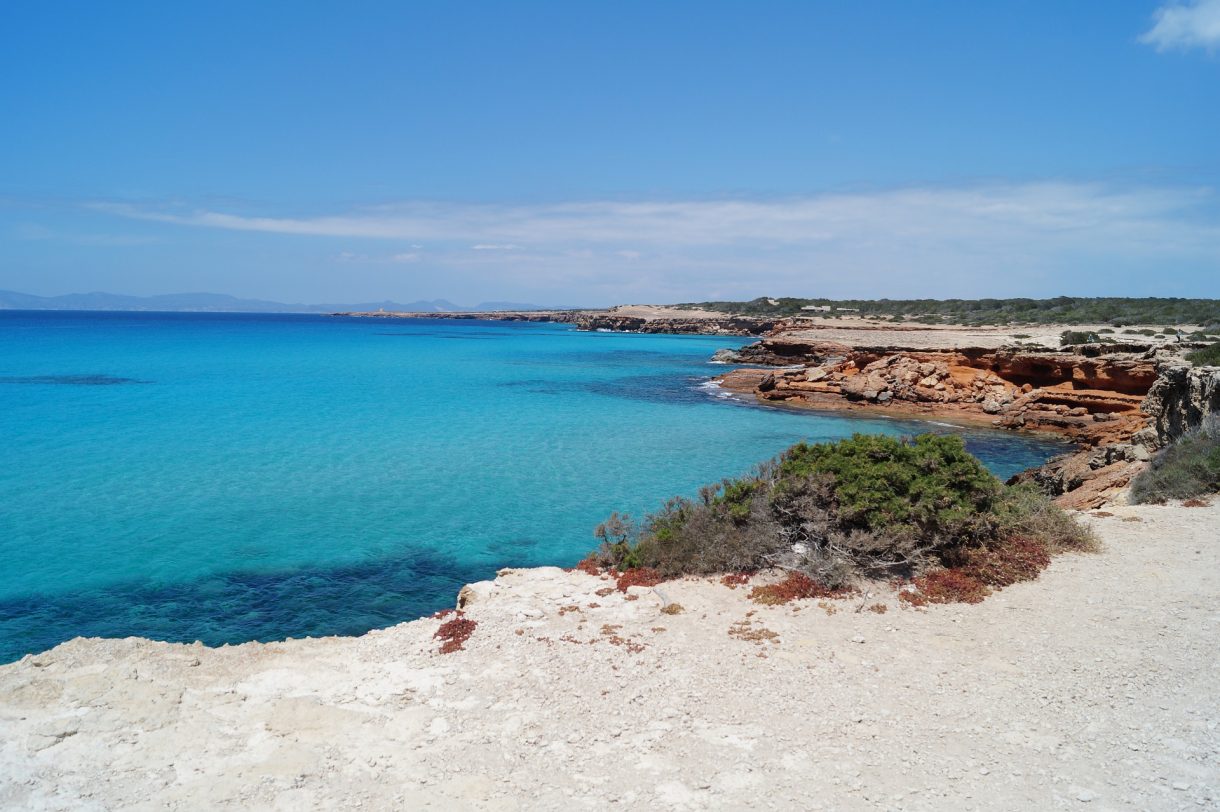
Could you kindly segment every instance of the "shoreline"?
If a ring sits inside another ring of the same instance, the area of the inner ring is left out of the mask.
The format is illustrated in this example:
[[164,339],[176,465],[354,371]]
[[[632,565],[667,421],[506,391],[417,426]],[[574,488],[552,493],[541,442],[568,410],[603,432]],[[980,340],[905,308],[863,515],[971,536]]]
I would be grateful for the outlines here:
[[776,320],[697,311],[689,311],[661,306],[639,306],[621,306],[600,310],[491,311],[485,312],[398,312],[394,311],[338,312],[325,314],[332,317],[353,318],[466,320],[550,323],[569,324],[579,331],[691,335],[711,335],[743,337],[764,335],[777,326]]
[[866,414],[940,422],[965,426],[1058,435],[1078,448],[1010,479],[1034,483],[1066,508],[1091,509],[1110,503],[1149,463],[1155,453],[1220,407],[1220,370],[1189,365],[1181,355],[1188,345],[1140,344],[1085,344],[1052,350],[1013,346],[962,346],[956,340],[916,349],[865,343],[858,332],[853,343],[801,338],[781,329],[738,350],[718,351],[714,360],[739,366],[716,377],[725,389],[761,402],[837,414]]
[[787,808],[893,806],[914,809],[972,806],[1058,808],[1094,799],[1108,808],[1172,809],[1216,802],[1215,766],[1220,757],[1220,707],[1213,690],[1220,662],[1208,623],[1220,592],[1219,505],[1193,509],[1178,505],[1126,507],[1085,515],[1104,540],[1102,553],[1058,556],[1038,580],[1007,588],[980,604],[908,608],[883,589],[867,598],[889,606],[885,614],[859,610],[855,599],[760,607],[716,580],[691,578],[620,593],[595,576],[552,568],[508,571],[464,590],[466,616],[478,624],[462,651],[437,654],[440,620],[425,618],[367,634],[215,648],[138,640],[74,640],[0,669],[0,773],[0,803],[23,809],[145,806],[151,798],[172,808],[402,807],[557,809],[614,804],[741,808],[765,796]]
[[[1220,593],[1219,503],[1203,507],[1110,505],[1082,516],[1103,537],[1102,553],[1058,555],[1038,580],[1007,587],[978,605],[907,607],[888,584],[871,584],[863,597],[761,607],[716,578],[687,578],[618,593],[611,580],[553,567],[502,570],[495,579],[465,586],[455,598],[474,631],[461,649],[444,655],[436,636],[445,619],[423,617],[363,634],[210,647],[138,639],[74,639],[0,668],[0,805],[33,809],[145,807],[153,802],[170,808],[433,807],[464,809],[564,809],[612,805],[678,808],[740,808],[768,800],[786,807],[1056,808],[1097,801],[1108,808],[1171,809],[1219,802],[1220,707],[1213,690],[1220,668],[1211,622]],[[714,379],[736,403],[783,409],[826,409],[845,417],[882,417],[996,430],[995,417],[958,409],[949,417],[904,402],[793,388],[798,397],[760,398],[760,379],[787,376],[797,385],[827,360],[812,364],[733,369]],[[1167,420],[1180,405],[1167,390],[1149,420]],[[885,358],[884,347],[855,348],[864,369]]]

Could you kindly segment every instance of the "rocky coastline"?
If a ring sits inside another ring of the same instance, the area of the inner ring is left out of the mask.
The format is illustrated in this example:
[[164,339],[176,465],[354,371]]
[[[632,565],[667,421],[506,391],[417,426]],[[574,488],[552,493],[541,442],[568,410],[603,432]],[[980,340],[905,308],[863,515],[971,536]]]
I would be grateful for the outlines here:
[[720,376],[719,383],[727,390],[773,404],[838,411],[860,411],[1058,434],[1077,444],[1079,449],[1014,478],[1037,483],[1066,507],[1084,509],[1099,507],[1115,497],[1161,448],[1200,423],[1205,415],[1220,410],[1220,370],[1191,367],[1181,356],[1193,344],[1086,344],[1057,350],[1025,347],[919,347],[857,345],[793,337],[780,331],[741,349],[718,352],[714,360],[728,364],[751,364]]
[[713,317],[632,315],[610,311],[511,311],[434,313],[430,312],[342,312],[327,314],[336,317],[406,319],[474,320],[570,324],[575,330],[660,334],[718,335],[729,336],[757,336],[766,334],[777,326],[776,320],[718,314]]
[[[1207,808],[1220,802],[1214,609],[1220,589],[1219,504],[1128,506],[1115,496],[1155,451],[1220,409],[1220,370],[1191,368],[1164,345],[1085,345],[1061,350],[1007,345],[996,335],[980,346],[961,333],[863,330],[851,341],[799,336],[772,324],[760,341],[715,359],[738,367],[721,376],[723,387],[768,404],[898,415],[1061,434],[1081,448],[1023,475],[1077,508],[1106,507],[1080,515],[1102,539],[1100,554],[1058,556],[1038,580],[1012,585],[983,603],[916,608],[898,599],[897,586],[877,582],[859,597],[760,606],[736,582],[700,577],[621,589],[607,576],[550,567],[509,571],[461,590],[454,612],[364,634],[212,648],[141,640],[76,639],[0,669],[0,807],[28,809],[111,808],[442,808],[446,809],[705,808],[1080,808],[1081,804],[1137,809]],[[581,329],[638,328],[637,315],[620,313],[578,323]],[[647,332],[685,331],[683,319],[670,315]],[[497,314],[504,320],[553,321],[552,314]],[[733,335],[734,322],[723,320],[697,331]],[[455,646],[444,630],[457,620],[464,629]]]
[[711,361],[736,367],[716,378],[722,389],[772,405],[905,417],[1012,430],[1053,433],[1078,444],[1078,448],[1016,478],[1037,483],[1065,507],[1088,510],[1108,503],[1146,466],[1154,453],[1220,409],[1220,370],[1193,369],[1181,356],[1200,345],[1163,339],[1119,340],[1054,349],[1064,325],[981,327],[898,323],[868,319],[800,317],[764,318],[652,305],[622,305],[604,310],[516,311],[441,313],[371,312],[330,314],[343,317],[514,321],[568,324],[580,331],[715,335],[758,338],[744,347],[717,351]]

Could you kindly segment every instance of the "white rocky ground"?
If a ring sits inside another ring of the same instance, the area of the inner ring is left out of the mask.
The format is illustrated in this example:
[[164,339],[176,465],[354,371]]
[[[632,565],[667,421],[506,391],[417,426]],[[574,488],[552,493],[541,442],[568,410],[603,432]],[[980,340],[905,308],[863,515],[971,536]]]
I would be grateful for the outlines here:
[[[841,343],[856,347],[896,347],[928,350],[973,347],[994,349],[1005,346],[1018,346],[1058,348],[1063,331],[1094,333],[1109,329],[1111,333],[1098,333],[1116,341],[1158,345],[1173,345],[1177,339],[1168,336],[1156,337],[1130,333],[1123,330],[1150,329],[1160,331],[1162,327],[1137,325],[1133,327],[1115,329],[1103,324],[1081,325],[1019,325],[995,326],[932,325],[909,322],[896,323],[882,320],[855,318],[809,318],[801,325],[785,331],[781,337],[804,341],[825,341]],[[1182,326],[1185,333],[1197,330],[1198,326]]]
[[[767,608],[716,582],[688,581],[620,594],[598,595],[605,581],[552,569],[512,571],[481,587],[467,614],[479,624],[465,651],[437,656],[437,620],[425,619],[363,636],[212,649],[135,640],[77,640],[0,669],[0,808],[518,809],[645,808],[875,809],[1215,809],[1220,801],[1220,507],[1112,508],[1113,516],[1093,519],[1107,545],[1103,554],[1059,557],[1038,582],[1011,587],[980,605],[901,609],[891,593],[874,596],[889,612],[856,611],[856,601]],[[671,601],[685,607],[680,615],[660,612]]]

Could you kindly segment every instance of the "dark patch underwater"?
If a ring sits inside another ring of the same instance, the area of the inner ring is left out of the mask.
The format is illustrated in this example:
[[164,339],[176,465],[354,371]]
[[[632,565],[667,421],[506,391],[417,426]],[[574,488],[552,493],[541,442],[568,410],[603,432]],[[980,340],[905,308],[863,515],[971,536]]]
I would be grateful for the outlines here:
[[340,566],[313,566],[269,573],[228,572],[189,582],[161,585],[129,583],[56,595],[37,594],[0,601],[0,664],[15,661],[28,653],[44,651],[74,637],[141,637],[170,642],[201,642],[213,646],[254,641],[267,642],[293,637],[361,634],[452,607],[463,584],[493,577],[499,566],[530,566],[531,539],[510,539],[498,546],[496,559],[479,564],[463,563],[451,556],[423,551]]
[[105,375],[43,375],[39,376],[0,376],[0,384],[19,385],[64,385],[87,386],[106,386],[132,384],[145,384],[150,382],[137,379]]

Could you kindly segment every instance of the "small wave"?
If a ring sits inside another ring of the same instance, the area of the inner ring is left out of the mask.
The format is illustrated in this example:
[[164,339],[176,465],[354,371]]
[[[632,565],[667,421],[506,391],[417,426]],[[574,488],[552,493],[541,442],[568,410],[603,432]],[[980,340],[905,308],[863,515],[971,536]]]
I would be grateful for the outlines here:
[[723,399],[731,399],[734,397],[733,393],[724,390],[720,383],[713,379],[702,382],[695,387],[702,390],[715,397]]

